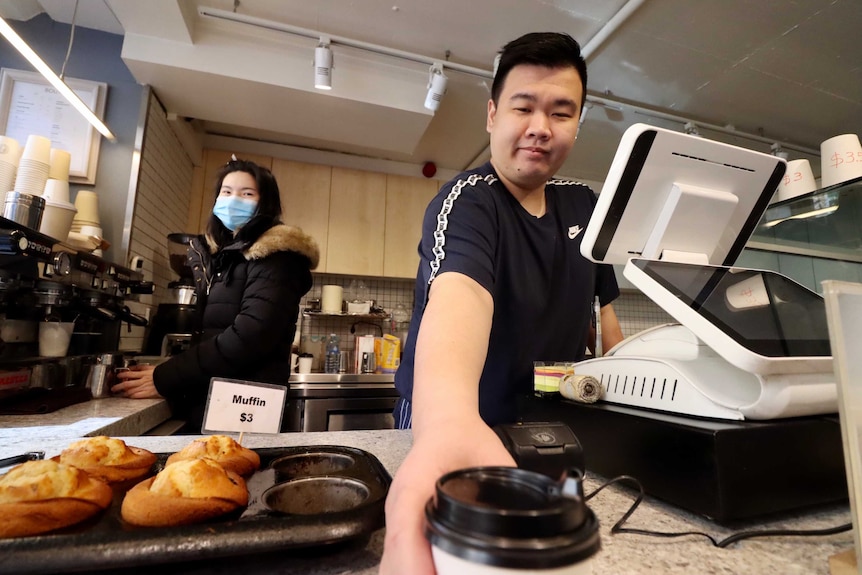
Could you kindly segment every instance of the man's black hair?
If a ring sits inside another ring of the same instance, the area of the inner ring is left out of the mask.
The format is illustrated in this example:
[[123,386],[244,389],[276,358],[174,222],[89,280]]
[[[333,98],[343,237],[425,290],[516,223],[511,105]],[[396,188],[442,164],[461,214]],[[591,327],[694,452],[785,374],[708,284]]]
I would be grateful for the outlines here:
[[524,35],[506,44],[500,52],[500,58],[492,86],[491,97],[496,107],[499,102],[499,97],[508,74],[515,66],[522,64],[544,66],[549,68],[574,67],[577,71],[583,84],[583,96],[580,104],[582,109],[585,102],[587,90],[587,74],[586,63],[581,53],[580,45],[569,35],[564,33],[544,32],[537,32]]

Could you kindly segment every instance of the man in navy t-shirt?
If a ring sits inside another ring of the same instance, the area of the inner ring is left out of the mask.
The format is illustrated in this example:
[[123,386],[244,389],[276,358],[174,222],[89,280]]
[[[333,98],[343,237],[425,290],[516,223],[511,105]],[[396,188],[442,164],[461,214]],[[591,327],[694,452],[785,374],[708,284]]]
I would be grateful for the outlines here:
[[573,147],[586,94],[586,66],[577,43],[566,34],[540,33],[523,36],[503,47],[486,115],[491,147],[491,161],[448,182],[429,205],[424,218],[413,317],[396,384],[401,396],[395,414],[399,427],[413,427],[413,447],[396,475],[387,499],[387,530],[381,574],[433,574],[430,550],[423,533],[423,510],[438,476],[459,468],[488,465],[515,465],[490,425],[515,421],[515,396],[531,391],[533,360],[574,361],[583,357],[590,325],[592,303],[597,296],[601,304],[602,346],[608,350],[623,338],[611,303],[619,294],[612,268],[587,261],[580,253],[580,242],[596,201],[591,189],[581,184],[553,178]]

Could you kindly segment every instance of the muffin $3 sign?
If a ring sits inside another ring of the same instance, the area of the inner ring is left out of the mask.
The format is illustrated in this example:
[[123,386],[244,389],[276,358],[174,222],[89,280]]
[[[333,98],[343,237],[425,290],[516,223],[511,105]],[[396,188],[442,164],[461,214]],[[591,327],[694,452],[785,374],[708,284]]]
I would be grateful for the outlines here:
[[266,433],[279,433],[288,391],[286,386],[239,380],[214,378],[211,380],[202,429],[202,433],[231,432]]

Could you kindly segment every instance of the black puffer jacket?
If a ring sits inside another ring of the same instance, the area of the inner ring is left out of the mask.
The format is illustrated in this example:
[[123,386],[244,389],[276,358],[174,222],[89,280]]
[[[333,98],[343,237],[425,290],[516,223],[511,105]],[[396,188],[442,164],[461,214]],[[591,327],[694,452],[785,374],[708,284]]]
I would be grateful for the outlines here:
[[170,402],[174,415],[187,419],[187,428],[199,430],[211,377],[220,377],[287,384],[290,370],[290,354],[295,332],[300,300],[312,286],[311,270],[318,265],[319,250],[315,241],[298,228],[278,224],[263,232],[252,242],[239,240],[218,251],[211,238],[200,236],[192,241],[189,257],[198,288],[198,304],[202,310],[199,339],[190,349],[157,366],[153,374],[156,390]]

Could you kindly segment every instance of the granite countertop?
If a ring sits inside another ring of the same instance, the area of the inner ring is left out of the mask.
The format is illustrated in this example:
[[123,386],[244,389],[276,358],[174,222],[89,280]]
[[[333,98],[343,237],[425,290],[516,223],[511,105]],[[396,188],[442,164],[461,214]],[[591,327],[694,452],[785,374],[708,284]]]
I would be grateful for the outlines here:
[[[617,485],[604,490],[588,502],[601,524],[602,549],[594,558],[593,573],[598,575],[671,574],[728,574],[825,575],[829,574],[828,557],[853,547],[852,532],[822,537],[770,537],[743,540],[725,549],[716,548],[705,538],[693,536],[669,539],[627,534],[610,535],[609,529],[630,507],[634,493]],[[367,540],[314,550],[274,553],[157,567],[160,573],[220,574],[233,575],[237,573],[328,575],[376,575],[382,550],[383,530],[378,530]],[[741,529],[822,529],[850,522],[849,504],[827,506],[804,512],[788,514],[766,521],[741,525],[735,529],[726,528],[648,497],[627,522],[628,527],[670,532],[704,531],[719,539]],[[344,445],[366,450],[376,455],[392,475],[408,453],[412,440],[411,432],[406,430],[378,431],[323,432],[270,435],[246,435],[243,443],[250,447],[275,447],[305,445]],[[59,453],[70,441],[66,436],[38,438],[26,433],[4,437],[0,450],[0,458],[39,449],[49,457]],[[124,437],[128,443],[157,452],[173,452],[191,442],[192,436]],[[589,494],[603,482],[602,477],[587,477],[585,492]],[[123,569],[124,575],[153,572],[153,566],[147,568]]]
[[44,438],[59,439],[102,435],[121,436],[133,436],[143,434],[169,419],[171,415],[170,408],[164,399],[131,399],[116,397],[109,397],[76,404],[46,414],[18,415],[0,415],[0,439],[5,447],[18,438],[40,439]]

